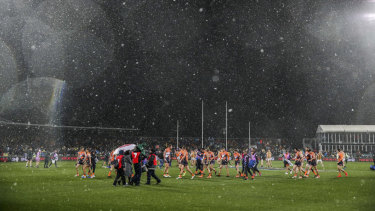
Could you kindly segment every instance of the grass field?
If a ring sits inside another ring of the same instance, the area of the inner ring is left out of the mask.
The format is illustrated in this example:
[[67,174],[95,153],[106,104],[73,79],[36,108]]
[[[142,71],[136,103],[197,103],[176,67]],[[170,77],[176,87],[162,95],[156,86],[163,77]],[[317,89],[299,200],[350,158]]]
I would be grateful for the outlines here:
[[[107,170],[99,167],[96,172],[97,177],[93,179],[83,179],[74,177],[75,171],[73,162],[65,162],[59,162],[60,167],[47,169],[41,168],[25,168],[25,163],[0,163],[0,210],[127,210],[251,210],[289,210],[293,209],[302,210],[375,210],[375,172],[369,170],[370,163],[349,163],[348,167],[349,177],[336,178],[335,162],[325,162],[326,171],[321,171],[321,179],[292,179],[281,170],[262,170],[262,176],[246,181],[235,177],[234,168],[230,172],[233,177],[214,177],[210,179],[203,179],[197,178],[191,181],[188,172],[183,180],[176,180],[177,168],[173,167],[171,172],[172,178],[162,178],[162,184],[156,185],[155,179],[152,186],[143,185],[139,187],[112,187],[113,178],[106,178]],[[274,165],[277,169],[282,167],[282,162],[275,162]],[[146,181],[146,174],[142,174],[142,185]],[[161,177],[162,171],[157,169],[157,175]]]

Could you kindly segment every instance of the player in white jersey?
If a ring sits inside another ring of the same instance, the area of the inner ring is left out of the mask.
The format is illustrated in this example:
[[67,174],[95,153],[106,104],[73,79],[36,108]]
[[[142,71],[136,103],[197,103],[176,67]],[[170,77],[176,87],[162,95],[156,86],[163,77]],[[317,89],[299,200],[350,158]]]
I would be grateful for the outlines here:
[[321,164],[323,168],[324,171],[324,165],[322,160],[324,156],[322,153],[322,151],[318,151],[320,152],[317,154],[317,164],[321,163]]
[[268,150],[266,154],[266,160],[267,164],[266,162],[267,168],[272,168],[272,154],[270,150]]
[[39,168],[40,159],[41,155],[41,150],[39,149],[36,155],[36,166],[34,167]]
[[163,177],[172,177],[169,174],[169,169],[171,161],[171,155],[172,145],[169,146],[171,147],[167,147],[164,152],[164,159],[165,167]]

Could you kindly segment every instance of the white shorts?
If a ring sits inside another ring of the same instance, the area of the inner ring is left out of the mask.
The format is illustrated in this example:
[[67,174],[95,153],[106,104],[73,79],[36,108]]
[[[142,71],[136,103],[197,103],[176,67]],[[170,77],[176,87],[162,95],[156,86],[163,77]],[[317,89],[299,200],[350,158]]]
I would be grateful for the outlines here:
[[322,160],[317,160],[317,163],[320,163],[318,162],[322,163]]
[[191,158],[192,161],[195,161],[197,159],[195,158]]
[[272,159],[270,158],[266,158],[266,161],[272,161]]

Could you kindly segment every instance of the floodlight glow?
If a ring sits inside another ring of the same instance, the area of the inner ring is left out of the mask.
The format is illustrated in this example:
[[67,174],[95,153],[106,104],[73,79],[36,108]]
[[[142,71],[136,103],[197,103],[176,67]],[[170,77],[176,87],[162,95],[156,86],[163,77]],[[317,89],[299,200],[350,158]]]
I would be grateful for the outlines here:
[[[375,21],[375,13],[367,13],[363,15],[364,18],[369,21]],[[375,2],[375,0],[374,0],[374,4]]]

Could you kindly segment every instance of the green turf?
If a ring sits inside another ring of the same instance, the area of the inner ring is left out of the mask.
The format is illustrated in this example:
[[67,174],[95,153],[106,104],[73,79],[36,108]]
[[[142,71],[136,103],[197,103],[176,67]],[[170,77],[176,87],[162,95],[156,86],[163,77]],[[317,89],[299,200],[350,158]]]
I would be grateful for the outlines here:
[[[176,180],[177,168],[173,167],[171,171],[172,178],[162,178],[162,184],[155,185],[155,180],[152,181],[153,185],[149,186],[142,185],[138,187],[112,187],[113,178],[106,178],[108,169],[97,168],[97,177],[93,179],[83,179],[74,177],[75,172],[74,162],[59,162],[60,167],[47,169],[25,168],[25,163],[0,163],[0,210],[124,210],[128,209],[139,210],[248,210],[294,210],[375,210],[375,172],[369,170],[370,163],[349,163],[348,167],[349,177],[345,178],[336,178],[335,163],[331,162],[325,162],[327,171],[321,171],[321,179],[312,178],[304,179],[292,179],[281,170],[262,170],[263,175],[253,181],[234,178],[234,169],[230,170],[232,177],[215,177],[211,179],[198,179],[190,180],[188,173],[183,180]],[[281,168],[282,162],[275,162],[274,166]],[[142,184],[145,184],[146,174],[142,174]],[[157,170],[157,175],[161,176],[161,170]]]

